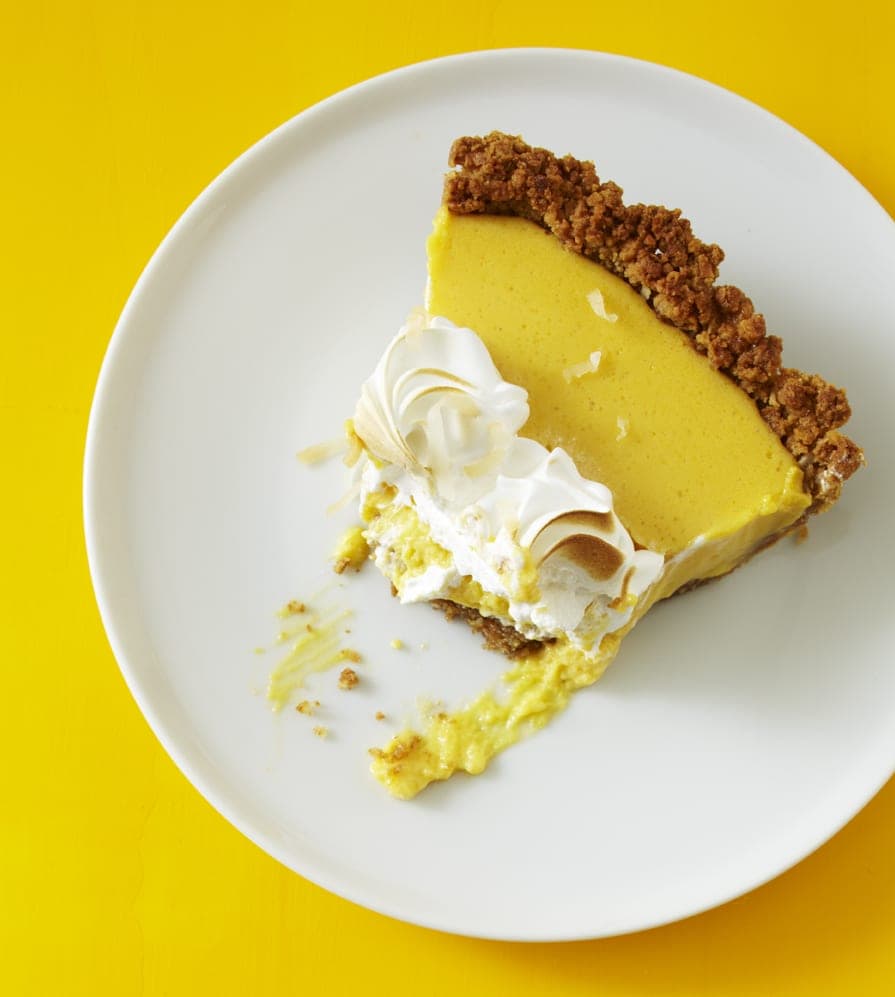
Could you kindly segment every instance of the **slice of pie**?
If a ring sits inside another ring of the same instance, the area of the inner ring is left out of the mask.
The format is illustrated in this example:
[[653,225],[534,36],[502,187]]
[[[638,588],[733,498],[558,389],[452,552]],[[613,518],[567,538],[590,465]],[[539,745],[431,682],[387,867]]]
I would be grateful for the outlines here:
[[564,706],[573,691],[596,680],[614,656],[622,638],[656,601],[726,573],[837,501],[843,483],[864,461],[859,447],[836,431],[850,415],[845,393],[820,378],[781,366],[781,345],[742,290],[716,283],[722,250],[698,240],[678,210],[623,203],[620,187],[599,180],[592,164],[527,146],[520,138],[496,134],[454,142],[441,210],[430,238],[428,303],[395,337],[363,391],[353,425],[364,451],[361,512],[372,557],[402,602],[427,601],[468,623],[514,662],[502,689],[487,692],[459,712],[429,715],[420,731],[406,731],[374,754],[373,773],[397,796],[406,797],[458,770],[478,773],[495,753],[546,721]]

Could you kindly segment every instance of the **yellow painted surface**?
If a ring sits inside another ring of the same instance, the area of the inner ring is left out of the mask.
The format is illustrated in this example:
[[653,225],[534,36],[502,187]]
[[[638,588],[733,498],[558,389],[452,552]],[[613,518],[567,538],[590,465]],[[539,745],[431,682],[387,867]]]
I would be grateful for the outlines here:
[[481,47],[539,44],[602,48],[674,65],[734,89],[784,117],[834,154],[891,211],[895,210],[895,128],[891,50],[895,16],[889,3],[817,4],[741,3],[642,4],[633,28],[630,8],[568,0],[560,17],[531,0],[459,8],[455,3],[344,4],[116,2],[45,3],[5,3],[0,14],[0,82],[2,239],[0,243],[0,393],[3,466],[0,598],[4,643],[0,856],[0,992],[12,997],[243,994],[551,994],[625,997],[890,994],[895,976],[895,785],[891,784],[840,834],[799,866],[749,896],[685,922],[624,938],[560,945],[512,945],[452,937],[400,924],[337,899],[278,866],[212,811],[177,771],[146,726],[118,674],[93,605],[81,534],[80,475],[86,419],[100,360],[125,297],[162,236],[197,193],[246,146],[304,107],[368,76],[421,59]]
[[[583,475],[610,487],[618,516],[638,543],[658,552],[675,554],[701,536],[725,536],[759,515],[779,514],[784,524],[794,521],[809,504],[796,463],[758,414],[751,400],[693,349],[685,335],[660,321],[638,292],[600,266],[566,249],[532,222],[516,218],[485,216],[454,216],[442,208],[429,241],[429,311],[478,332],[503,378],[528,390],[530,415],[521,433],[549,448],[565,448]],[[563,374],[595,351],[601,353],[597,372],[569,383]],[[597,314],[588,298],[599,290],[605,315]]]

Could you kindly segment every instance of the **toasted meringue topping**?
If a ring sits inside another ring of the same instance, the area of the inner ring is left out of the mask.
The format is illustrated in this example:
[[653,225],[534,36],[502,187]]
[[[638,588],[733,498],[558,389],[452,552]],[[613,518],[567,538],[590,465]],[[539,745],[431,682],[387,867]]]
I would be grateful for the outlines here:
[[438,317],[427,324],[423,315],[417,314],[398,332],[363,389],[354,416],[354,429],[377,459],[402,466],[409,471],[431,473],[436,490],[459,501],[479,490],[474,481],[492,474],[501,463],[529,413],[525,390],[502,380],[481,340],[469,330],[458,328]]

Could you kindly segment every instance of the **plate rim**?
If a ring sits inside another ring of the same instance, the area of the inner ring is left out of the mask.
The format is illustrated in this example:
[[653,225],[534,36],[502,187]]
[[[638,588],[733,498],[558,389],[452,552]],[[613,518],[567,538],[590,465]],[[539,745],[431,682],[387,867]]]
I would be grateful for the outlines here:
[[203,215],[221,189],[286,136],[361,94],[392,84],[414,74],[472,62],[567,58],[631,64],[642,72],[663,73],[737,102],[787,133],[789,140],[806,144],[814,155],[820,154],[894,226],[893,218],[859,180],[819,144],[762,106],[718,84],[670,66],[620,54],[573,48],[536,46],[474,50],[411,63],[358,82],[305,108],[250,145],[205,186],[176,220],[151,255],[130,292],[108,342],[97,377],[89,414],[84,449],[82,489],[83,528],[90,578],[103,627],[121,675],[148,726],[177,767],[206,802],[255,845],[291,871],[350,902],[404,922],[468,937],[512,941],[569,941],[618,936],[670,924],[718,907],[761,887],[815,852],[849,823],[892,777],[892,762],[881,774],[867,779],[830,821],[813,821],[812,827],[822,826],[801,846],[795,846],[768,865],[760,877],[744,876],[742,885],[704,902],[686,903],[686,892],[675,906],[676,913],[665,913],[608,930],[583,928],[579,931],[466,931],[450,917],[440,918],[435,911],[426,920],[408,914],[329,874],[299,861],[266,832],[254,829],[224,789],[202,771],[201,760],[192,758],[159,711],[155,709],[139,673],[141,669],[131,665],[109,593],[109,567],[105,563],[97,507],[101,490],[102,438],[110,392],[124,351],[131,321],[166,256]]

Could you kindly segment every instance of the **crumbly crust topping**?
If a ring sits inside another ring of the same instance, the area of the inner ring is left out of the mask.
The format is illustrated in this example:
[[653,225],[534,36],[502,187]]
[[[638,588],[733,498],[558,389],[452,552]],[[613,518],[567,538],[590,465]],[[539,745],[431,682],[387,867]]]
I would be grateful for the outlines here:
[[845,392],[817,376],[781,366],[782,342],[777,336],[768,335],[764,317],[755,311],[752,301],[738,287],[716,284],[723,253],[719,246],[700,242],[679,210],[653,205],[624,205],[620,186],[610,181],[601,182],[592,163],[529,146],[522,139],[494,131],[486,137],[464,137],[453,142],[449,165],[462,168],[446,176],[444,199],[449,211],[458,214],[505,214],[530,219],[556,236],[565,246],[606,267],[641,293],[660,318],[687,333],[694,347],[753,398],[760,414],[803,469],[805,485],[816,512],[836,502],[843,482],[865,461],[860,447],[836,431],[851,415]]

